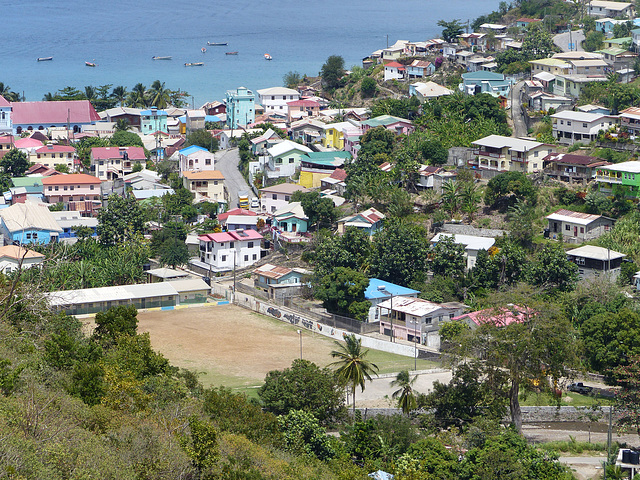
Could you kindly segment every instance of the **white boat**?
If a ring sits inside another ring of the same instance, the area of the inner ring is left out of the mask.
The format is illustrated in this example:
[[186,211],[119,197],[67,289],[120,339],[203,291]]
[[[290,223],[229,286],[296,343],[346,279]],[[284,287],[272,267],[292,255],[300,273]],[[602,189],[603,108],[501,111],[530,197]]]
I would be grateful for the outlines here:
[[46,61],[50,61],[54,58],[51,56],[47,57],[41,57],[37,58],[38,63],[39,62]]
[[229,44],[226,42],[207,42],[207,45],[212,46],[226,46]]
[[196,66],[202,66],[205,64],[202,62],[188,62],[190,63],[185,63],[186,68],[187,67]]
[[269,54],[268,53],[264,54],[265,61],[266,60],[272,60],[272,56]]
[[155,60],[172,60],[172,56],[153,56],[152,59]]
[[85,61],[85,65],[89,67],[96,67],[97,65],[96,63]]

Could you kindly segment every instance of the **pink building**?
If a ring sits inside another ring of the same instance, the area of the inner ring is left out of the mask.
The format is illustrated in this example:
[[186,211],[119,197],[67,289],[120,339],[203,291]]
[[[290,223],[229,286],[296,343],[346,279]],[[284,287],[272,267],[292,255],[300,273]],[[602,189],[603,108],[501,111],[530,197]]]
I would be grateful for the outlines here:
[[128,146],[130,147],[95,147],[91,149],[91,173],[102,181],[108,181],[120,178],[127,174],[132,173],[132,168],[137,163],[145,164],[146,158],[143,147]]
[[85,174],[72,174],[68,175],[56,175],[44,178],[42,180],[45,199],[51,204],[62,202],[66,210],[79,211],[82,216],[94,216],[102,205],[101,198],[101,182],[98,178]]
[[212,271],[229,271],[235,268],[243,268],[251,265],[260,260],[262,235],[253,230],[234,230],[234,231],[204,234],[198,237],[200,244],[200,261],[207,264]]
[[301,118],[308,117],[318,116],[320,111],[320,104],[315,101],[307,99],[298,100],[287,102],[288,110],[288,120],[289,122],[301,119]]

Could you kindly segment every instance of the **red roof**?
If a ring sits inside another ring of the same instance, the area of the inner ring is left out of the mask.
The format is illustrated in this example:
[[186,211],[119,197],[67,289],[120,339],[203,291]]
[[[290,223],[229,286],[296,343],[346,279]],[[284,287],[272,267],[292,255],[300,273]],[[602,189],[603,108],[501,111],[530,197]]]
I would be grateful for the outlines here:
[[303,100],[299,100],[288,102],[287,103],[288,106],[311,107],[318,107],[321,105],[317,102],[312,100],[308,100],[304,99]]
[[41,141],[28,137],[24,137],[26,138],[21,138],[15,141],[14,146],[19,149],[22,148],[35,148],[42,147],[43,143]]
[[553,153],[548,155],[543,158],[543,162],[554,162],[596,167],[595,166],[611,165],[610,163],[600,158],[591,156],[572,154],[557,153]]
[[240,208],[236,208],[223,213],[217,215],[217,219],[221,222],[226,221],[227,218],[231,215],[237,215],[256,216],[257,214],[258,213],[252,211]]
[[517,22],[528,23],[537,22],[541,21],[540,19],[536,19],[524,17],[517,19]]
[[87,184],[101,184],[101,180],[96,177],[90,175],[84,174],[69,174],[67,175],[58,175],[50,177],[44,178],[42,180],[43,185],[64,185]]
[[42,125],[47,126],[51,124],[85,124],[95,122],[101,119],[92,104],[87,100],[75,100],[73,101],[50,101],[28,102],[12,102],[11,105],[13,110],[12,119],[14,125]]
[[340,168],[336,168],[332,173],[329,178],[334,179],[341,181],[343,181],[347,178],[347,174],[345,170]]
[[132,146],[128,147],[93,147],[91,150],[91,155],[94,160],[105,160],[122,158],[123,153],[127,152],[129,160],[139,160],[144,161],[146,158],[143,147],[137,147]]
[[0,96],[0,107],[11,107],[11,103],[6,100],[1,94]]
[[39,153],[73,153],[76,151],[74,147],[63,145],[53,144],[49,144],[39,148],[34,152]]
[[525,319],[525,310],[514,306],[495,310],[493,309],[488,309],[467,313],[451,319],[454,320],[463,320],[467,318],[477,325],[479,326],[483,324],[492,324],[495,326],[500,327],[509,325],[513,323],[522,323]]
[[261,240],[263,237],[258,232],[251,229],[246,230],[237,230],[226,232],[204,234],[198,237],[199,240],[206,242],[211,242],[220,243],[249,240]]
[[399,70],[404,69],[405,69],[405,66],[397,62],[393,61],[388,63],[387,64],[386,62],[385,67],[389,67],[398,68]]

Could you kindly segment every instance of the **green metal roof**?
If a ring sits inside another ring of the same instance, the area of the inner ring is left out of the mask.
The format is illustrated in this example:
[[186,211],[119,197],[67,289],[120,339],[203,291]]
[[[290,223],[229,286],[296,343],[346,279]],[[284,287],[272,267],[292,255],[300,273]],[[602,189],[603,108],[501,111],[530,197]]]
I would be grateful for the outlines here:
[[370,127],[385,126],[399,122],[410,122],[409,120],[393,116],[387,115],[382,115],[362,122],[363,125],[372,126]]
[[[31,187],[35,186],[42,187],[42,177],[12,177],[11,180],[15,188],[16,187]],[[39,189],[42,190],[42,188]]]

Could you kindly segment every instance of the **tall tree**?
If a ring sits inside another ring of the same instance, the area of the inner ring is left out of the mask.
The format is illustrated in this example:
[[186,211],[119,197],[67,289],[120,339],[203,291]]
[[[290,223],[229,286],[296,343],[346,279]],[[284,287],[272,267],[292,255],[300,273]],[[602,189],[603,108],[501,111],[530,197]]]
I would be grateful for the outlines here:
[[100,243],[106,246],[110,246],[134,239],[136,235],[142,233],[144,225],[144,213],[139,204],[134,197],[124,198],[117,195],[109,195],[107,205],[102,207],[98,214],[98,234]]
[[148,100],[148,96],[146,87],[141,83],[137,83],[129,93],[127,99],[127,106],[137,108],[144,108],[149,106]]
[[315,285],[314,296],[318,299],[323,301],[323,304],[328,311],[341,315],[348,315],[362,321],[366,321],[371,305],[371,303],[365,299],[364,293],[369,283],[369,279],[363,274],[349,268],[341,267],[337,267],[334,271],[320,279]]
[[368,350],[362,350],[361,339],[356,338],[354,334],[344,336],[345,343],[334,341],[337,348],[331,352],[331,357],[340,359],[330,364],[331,367],[336,367],[336,374],[343,384],[351,386],[353,402],[353,409],[354,415],[356,404],[355,397],[356,387],[360,385],[362,393],[365,388],[365,384],[367,380],[372,381],[371,374],[377,374],[378,368],[376,364],[369,362],[366,358]]
[[169,90],[165,88],[165,83],[159,80],[155,80],[152,84],[149,91],[150,104],[160,109],[165,108],[169,105],[171,99]]
[[114,87],[111,96],[117,101],[119,106],[124,106],[125,101],[127,97],[127,88],[124,86],[117,86],[115,87]]
[[451,21],[439,20],[436,25],[443,27],[442,35],[443,39],[447,42],[453,42],[459,35],[463,33],[463,27],[458,18]]
[[407,415],[417,407],[416,395],[413,386],[417,379],[417,375],[411,380],[408,370],[403,370],[398,373],[396,377],[391,383],[391,387],[398,387],[398,389],[392,393],[392,398],[398,402],[398,407]]
[[6,175],[14,177],[19,177],[23,176],[29,167],[29,163],[26,154],[20,150],[14,148],[4,155],[0,161],[0,165],[3,169]]
[[12,91],[8,84],[7,86],[2,82],[0,82],[0,96],[4,97],[7,101],[12,102],[19,102],[20,100],[20,95],[17,93]]
[[323,86],[331,90],[332,90],[338,87],[344,74],[344,61],[343,57],[336,55],[331,55],[323,65],[320,72]]
[[304,212],[308,218],[308,222],[310,226],[316,225],[318,229],[323,228],[330,228],[335,221],[337,215],[335,205],[331,199],[322,197],[318,191],[306,192],[297,191],[292,196],[292,201],[300,201]]

